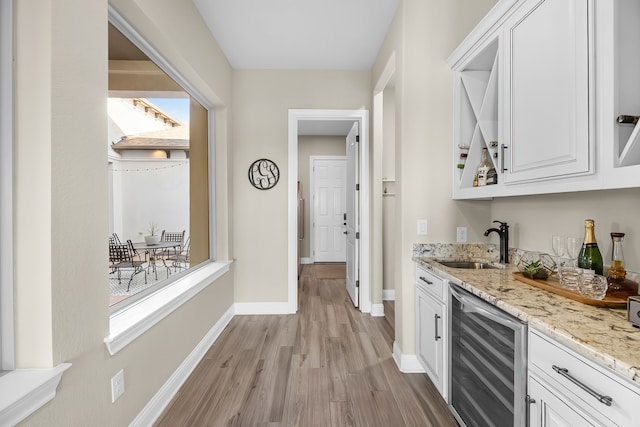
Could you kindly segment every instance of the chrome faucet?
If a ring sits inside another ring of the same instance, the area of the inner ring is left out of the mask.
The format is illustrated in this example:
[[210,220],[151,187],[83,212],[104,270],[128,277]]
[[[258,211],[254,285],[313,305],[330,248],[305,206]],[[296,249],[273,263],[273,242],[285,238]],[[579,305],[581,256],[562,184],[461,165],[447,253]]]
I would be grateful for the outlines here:
[[499,229],[497,228],[490,228],[485,231],[484,236],[488,236],[491,232],[495,232],[499,235],[500,239],[500,263],[508,264],[508,260],[509,240],[508,229],[509,227],[506,222],[496,221],[492,221],[495,223],[499,223],[500,225]]

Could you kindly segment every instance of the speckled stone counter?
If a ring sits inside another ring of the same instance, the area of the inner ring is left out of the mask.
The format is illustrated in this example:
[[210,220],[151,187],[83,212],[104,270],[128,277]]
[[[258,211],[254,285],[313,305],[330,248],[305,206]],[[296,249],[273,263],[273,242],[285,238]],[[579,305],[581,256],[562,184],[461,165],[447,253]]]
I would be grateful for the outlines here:
[[621,376],[630,380],[640,387],[640,329],[633,327],[626,319],[626,309],[597,308],[574,301],[515,280],[512,274],[517,269],[511,264],[502,269],[470,270],[450,268],[436,262],[433,258],[475,258],[494,263],[498,259],[496,245],[474,244],[427,245],[423,244],[414,246],[413,260],[417,263],[431,269],[437,274],[461,286],[468,291],[493,304],[574,350],[578,353],[607,367]]

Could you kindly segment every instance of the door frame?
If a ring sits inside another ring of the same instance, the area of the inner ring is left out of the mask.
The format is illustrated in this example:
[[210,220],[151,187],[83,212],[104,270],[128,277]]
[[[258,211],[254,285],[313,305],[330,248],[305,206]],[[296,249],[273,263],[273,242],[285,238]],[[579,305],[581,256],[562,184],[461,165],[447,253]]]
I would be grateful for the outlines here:
[[313,264],[315,261],[315,255],[314,251],[315,237],[315,227],[313,227],[313,223],[315,212],[315,201],[314,197],[315,193],[315,188],[314,165],[316,160],[344,160],[346,168],[346,156],[315,155],[310,156],[309,183],[309,239],[310,258]]
[[371,313],[370,278],[370,232],[370,216],[369,197],[370,193],[369,168],[369,110],[334,110],[312,109],[288,109],[288,116],[288,256],[288,305],[290,313],[296,313],[298,308],[297,245],[297,189],[298,167],[298,122],[302,120],[334,121],[339,120],[358,122],[360,131],[359,176],[360,189],[359,193],[360,207],[360,286],[359,290],[360,310],[366,313]]

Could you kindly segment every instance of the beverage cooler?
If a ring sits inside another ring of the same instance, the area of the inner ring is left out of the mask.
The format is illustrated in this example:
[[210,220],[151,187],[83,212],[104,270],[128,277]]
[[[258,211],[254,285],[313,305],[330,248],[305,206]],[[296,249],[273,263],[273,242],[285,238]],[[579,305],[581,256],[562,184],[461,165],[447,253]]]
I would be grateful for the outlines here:
[[496,426],[527,426],[526,400],[527,325],[458,286],[450,284],[450,335],[450,406],[457,420],[462,426],[473,427]]

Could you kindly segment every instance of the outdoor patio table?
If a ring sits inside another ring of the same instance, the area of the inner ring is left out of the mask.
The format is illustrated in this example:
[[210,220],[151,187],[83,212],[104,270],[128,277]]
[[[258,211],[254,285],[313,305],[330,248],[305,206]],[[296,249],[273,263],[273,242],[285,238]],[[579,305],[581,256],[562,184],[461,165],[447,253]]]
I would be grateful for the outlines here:
[[[167,241],[161,241],[156,244],[148,244],[145,242],[137,242],[132,244],[136,250],[143,250],[149,253],[149,265],[153,270],[157,280],[157,267],[156,263],[158,260],[158,251],[160,253],[166,249],[177,248],[181,246],[183,242]],[[169,276],[170,270],[165,261],[163,257],[159,258],[161,259],[163,265],[167,270],[167,277]]]

